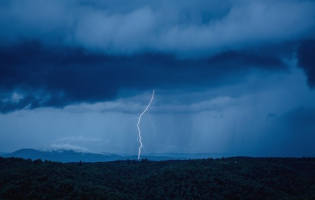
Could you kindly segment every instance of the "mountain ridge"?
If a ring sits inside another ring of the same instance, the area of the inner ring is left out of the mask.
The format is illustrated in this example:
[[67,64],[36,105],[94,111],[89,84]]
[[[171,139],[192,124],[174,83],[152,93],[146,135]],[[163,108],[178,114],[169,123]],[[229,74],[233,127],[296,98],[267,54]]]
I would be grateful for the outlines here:
[[64,149],[57,150],[47,151],[32,149],[21,149],[8,154],[0,155],[3,157],[14,157],[28,159],[36,160],[37,159],[53,161],[60,162],[93,162],[110,161],[115,160],[120,156],[113,154],[102,154],[83,152],[78,152],[71,150],[62,150]]
[[[14,157],[28,159],[36,160],[37,159],[61,162],[65,163],[66,162],[103,162],[121,160],[137,160],[137,155],[122,155],[107,153],[99,153],[83,152],[79,152],[71,150],[63,150],[65,149],[46,151],[48,150],[39,150],[27,148],[26,149],[22,149],[9,153],[1,155],[0,156],[7,158],[8,157]],[[207,153],[192,154],[188,153],[149,153],[151,154],[142,155],[140,159],[146,159],[155,161],[166,160],[177,160],[198,159],[214,157],[224,157],[224,154],[212,153],[213,154]]]

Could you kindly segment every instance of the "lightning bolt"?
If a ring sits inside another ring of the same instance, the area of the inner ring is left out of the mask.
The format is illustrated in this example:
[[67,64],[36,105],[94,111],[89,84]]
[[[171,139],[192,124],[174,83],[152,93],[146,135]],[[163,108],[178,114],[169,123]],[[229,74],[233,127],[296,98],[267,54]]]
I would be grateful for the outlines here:
[[141,151],[141,150],[143,147],[142,139],[141,136],[141,132],[140,128],[141,118],[143,114],[147,111],[151,104],[154,98],[154,96],[155,90],[153,90],[151,98],[149,103],[146,107],[144,111],[139,115],[137,124],[138,134],[138,140],[140,144],[138,152],[138,160],[140,159]]

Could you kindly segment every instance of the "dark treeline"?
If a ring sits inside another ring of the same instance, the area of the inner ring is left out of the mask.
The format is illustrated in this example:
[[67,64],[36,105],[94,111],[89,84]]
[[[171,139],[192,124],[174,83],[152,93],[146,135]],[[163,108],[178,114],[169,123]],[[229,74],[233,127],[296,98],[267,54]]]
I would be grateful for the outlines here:
[[0,158],[0,199],[128,199],[241,199],[245,200],[290,199],[315,199],[315,158],[254,158],[240,157],[215,159],[150,161],[146,160],[138,161],[133,160],[95,163],[62,163],[37,160],[28,160],[16,158]]

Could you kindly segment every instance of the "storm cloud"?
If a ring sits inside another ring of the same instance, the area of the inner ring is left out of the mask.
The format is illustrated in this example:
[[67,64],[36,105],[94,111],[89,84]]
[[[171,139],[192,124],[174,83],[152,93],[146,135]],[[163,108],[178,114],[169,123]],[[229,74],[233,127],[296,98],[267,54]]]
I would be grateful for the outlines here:
[[[21,45],[0,49],[1,65],[0,69],[1,75],[0,88],[6,96],[2,96],[1,111],[6,112],[27,107],[34,108],[43,106],[60,107],[76,103],[92,103],[116,99],[118,92],[122,89],[146,90],[154,88],[175,90],[186,88],[197,90],[214,87],[241,81],[244,76],[248,75],[252,68],[260,68],[268,71],[281,70],[285,69],[285,63],[278,57],[263,49],[254,51],[229,51],[204,59],[178,59],[172,55],[157,53],[148,53],[131,56],[120,56],[90,53],[78,48],[53,48],[47,49],[37,42],[26,42]],[[20,97],[14,99],[14,95]]]
[[49,45],[61,44],[69,46],[78,46],[86,49],[113,54],[122,54],[126,55],[150,51],[156,51],[188,57],[194,56],[199,57],[231,50],[237,50],[260,46],[266,43],[278,43],[306,38],[314,37],[315,12],[315,3],[311,1],[254,1],[249,3],[241,1],[228,1],[224,3],[217,1],[202,1],[197,5],[191,1],[159,1],[159,3],[152,1],[137,1],[133,2],[121,1],[110,2],[92,1],[35,1],[24,1],[16,0],[1,3],[1,22],[2,30],[0,35],[3,43],[15,43],[23,39],[33,40],[38,39]]
[[[240,81],[249,73],[251,68],[263,68],[271,71],[285,68],[284,60],[293,56],[301,40],[305,41],[314,37],[315,11],[315,3],[310,1],[258,1],[247,3],[240,1],[229,1],[225,3],[203,1],[197,5],[189,1],[171,2],[137,1],[132,3],[124,1],[107,2],[95,1],[23,1],[15,0],[0,3],[0,24],[1,28],[0,39],[1,112],[6,112],[27,107],[34,108],[45,106],[62,107],[75,103],[92,103],[115,99],[121,89],[145,90],[155,88],[181,89],[187,87],[192,89],[213,87]],[[300,62],[309,77],[309,85],[313,85],[312,71],[313,67],[309,67],[310,53],[304,50],[304,41],[299,49]],[[122,9],[121,4],[125,5]]]
[[305,41],[302,41],[300,45],[298,50],[298,54],[299,66],[304,69],[305,72],[308,77],[308,80],[307,80],[310,87],[313,88],[315,87],[315,52],[315,40],[309,40]]
[[[120,0],[112,1],[88,0],[72,1],[11,0],[0,2],[0,123],[1,127],[0,146],[7,149],[24,147],[28,145],[55,149],[59,148],[94,151],[135,152],[138,148],[137,142],[133,142],[136,129],[128,120],[142,111],[152,90],[156,89],[156,95],[149,112],[153,118],[143,117],[144,141],[151,152],[171,151],[176,152],[208,152],[223,151],[243,152],[247,155],[307,155],[314,137],[314,128],[311,124],[314,117],[315,88],[315,2],[308,0],[258,0],[254,1],[230,0],[226,1],[212,0],[191,1],[187,0],[162,1],[140,0]],[[151,121],[156,121],[156,130],[152,128]],[[296,139],[299,134],[304,134],[300,141]],[[304,150],[298,151],[301,145],[306,144]],[[269,154],[266,148],[269,144],[271,148]],[[293,151],[288,149],[293,142]],[[124,122],[126,128],[119,129]],[[96,149],[94,141],[99,141]],[[20,138],[20,142],[15,142],[16,138]]]
[[266,146],[262,150],[262,152],[276,155],[285,156],[298,156],[303,155],[308,156],[312,156],[315,150],[314,146],[312,142],[315,138],[315,111],[313,107],[306,107],[302,106],[300,107],[294,108],[280,116],[274,116],[274,119],[271,119],[271,126],[269,130],[268,129],[269,134],[265,136],[268,139],[264,140]]

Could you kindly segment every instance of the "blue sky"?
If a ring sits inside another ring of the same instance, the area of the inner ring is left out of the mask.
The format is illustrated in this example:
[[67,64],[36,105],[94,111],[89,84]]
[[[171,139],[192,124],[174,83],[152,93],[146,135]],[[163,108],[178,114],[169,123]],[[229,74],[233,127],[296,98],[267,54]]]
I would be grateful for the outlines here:
[[315,91],[315,2],[295,0],[279,1],[176,1],[146,1],[142,0],[128,1],[62,1],[13,0],[0,2],[0,151],[8,152],[24,148],[31,148],[47,150],[70,149],[78,151],[137,154],[139,145],[137,127],[137,118],[149,102],[154,89],[155,97],[147,113],[143,115],[141,123],[142,139],[145,149],[143,153],[185,152],[190,153],[231,153],[235,155],[264,156],[315,156]]

